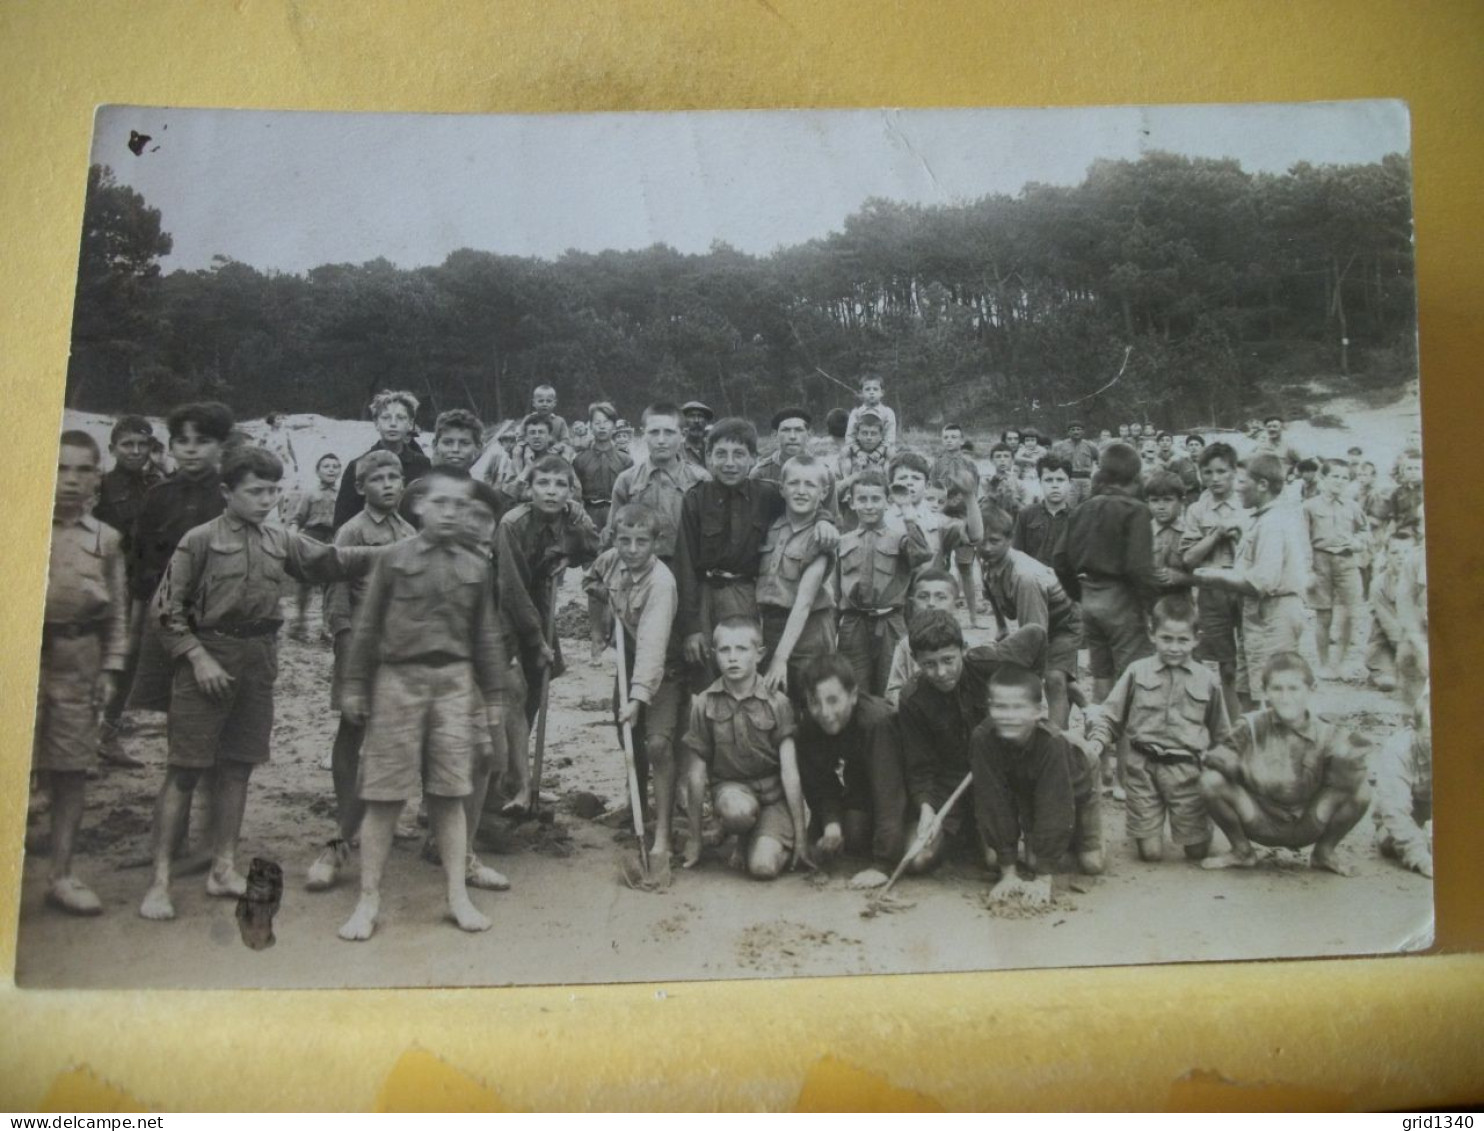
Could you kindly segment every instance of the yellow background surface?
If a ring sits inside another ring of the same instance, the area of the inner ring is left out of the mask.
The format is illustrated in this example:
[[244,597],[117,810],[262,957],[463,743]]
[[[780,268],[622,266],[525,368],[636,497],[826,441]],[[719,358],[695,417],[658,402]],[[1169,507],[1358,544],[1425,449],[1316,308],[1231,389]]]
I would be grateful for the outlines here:
[[24,993],[0,987],[0,1109],[113,1109],[705,1107],[1405,1107],[1484,1098],[1484,958],[1484,914],[1476,868],[1484,843],[1484,762],[1477,723],[1481,555],[1481,176],[1484,153],[1484,4],[1418,0],[1062,0],[860,3],[778,0],[374,4],[203,0],[10,0],[0,5],[1,245],[0,361],[7,535],[0,542],[3,727],[0,751],[0,969],[11,970],[54,447],[60,413],[92,111],[100,103],[339,110],[495,112],[1260,101],[1405,98],[1412,109],[1426,456],[1436,714],[1439,955],[1399,959],[747,983],[390,993]]

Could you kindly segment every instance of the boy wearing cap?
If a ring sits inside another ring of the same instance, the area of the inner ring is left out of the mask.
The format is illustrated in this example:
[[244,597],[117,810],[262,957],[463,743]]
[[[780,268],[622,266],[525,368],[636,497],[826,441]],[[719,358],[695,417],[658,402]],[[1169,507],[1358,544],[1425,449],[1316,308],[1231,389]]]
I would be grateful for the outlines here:
[[694,400],[686,402],[681,408],[685,427],[685,444],[682,456],[689,462],[703,469],[706,465],[706,437],[714,417],[714,411],[702,402]]
[[[783,483],[783,467],[793,458],[809,454],[810,430],[813,418],[806,408],[788,407],[775,412],[771,422],[778,442],[778,448],[771,454],[757,461],[749,475],[753,478],[771,482],[781,488]],[[836,477],[832,469],[821,461],[819,470],[823,480],[823,508],[832,523],[838,518]]]

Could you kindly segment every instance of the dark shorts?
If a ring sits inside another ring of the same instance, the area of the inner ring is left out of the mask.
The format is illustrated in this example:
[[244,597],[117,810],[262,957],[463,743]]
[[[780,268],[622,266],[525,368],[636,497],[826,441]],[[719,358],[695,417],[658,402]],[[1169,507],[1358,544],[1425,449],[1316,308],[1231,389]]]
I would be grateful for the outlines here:
[[1215,662],[1219,664],[1234,664],[1238,658],[1238,634],[1241,621],[1242,596],[1235,592],[1213,588],[1200,588],[1197,601],[1199,639],[1194,655],[1197,660]]
[[1313,554],[1313,584],[1309,587],[1308,602],[1311,608],[1327,610],[1337,606],[1353,608],[1362,602],[1359,558],[1352,554],[1335,554],[1316,550]]
[[849,609],[841,611],[837,632],[837,651],[849,660],[861,688],[874,695],[884,695],[894,653],[899,642],[907,636],[905,614],[899,608],[888,615],[870,616]]
[[268,762],[274,713],[274,687],[277,671],[277,636],[270,634],[239,639],[201,634],[201,645],[233,679],[227,694],[220,702],[209,699],[197,685],[191,664],[183,658],[175,661],[167,725],[169,766],[205,770],[224,760],[252,765]]
[[1085,643],[1090,653],[1089,663],[1092,676],[1097,679],[1115,679],[1134,661],[1152,653],[1142,603],[1129,585],[1121,581],[1085,579],[1082,583],[1082,619]]
[[456,798],[472,794],[475,757],[488,755],[490,738],[484,715],[484,699],[475,682],[473,668],[467,661],[442,665],[412,663],[381,665],[376,672],[360,767],[359,796],[366,802],[413,801],[425,792],[435,797]]
[[83,772],[95,766],[99,745],[98,711],[93,702],[94,689],[102,665],[102,643],[98,635],[44,640],[37,702],[33,750],[33,769],[38,772]]
[[793,823],[780,780],[775,777],[758,781],[742,781],[720,780],[713,783],[713,804],[719,808],[727,801],[742,802],[747,798],[757,805],[758,812],[757,820],[747,838],[747,848],[751,847],[759,838],[768,837],[790,850],[794,847]]

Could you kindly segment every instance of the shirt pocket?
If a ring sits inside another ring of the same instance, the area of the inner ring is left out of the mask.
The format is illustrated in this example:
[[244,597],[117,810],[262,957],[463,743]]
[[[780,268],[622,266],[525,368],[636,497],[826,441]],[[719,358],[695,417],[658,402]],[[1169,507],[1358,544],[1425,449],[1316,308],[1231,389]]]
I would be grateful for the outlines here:
[[1210,737],[1207,731],[1207,721],[1216,689],[1210,683],[1201,685],[1187,684],[1176,699],[1175,710],[1182,733],[1181,738],[1196,749],[1206,749],[1210,744]]
[[717,506],[703,506],[700,518],[700,548],[703,562],[708,569],[726,555],[731,509],[725,505]]

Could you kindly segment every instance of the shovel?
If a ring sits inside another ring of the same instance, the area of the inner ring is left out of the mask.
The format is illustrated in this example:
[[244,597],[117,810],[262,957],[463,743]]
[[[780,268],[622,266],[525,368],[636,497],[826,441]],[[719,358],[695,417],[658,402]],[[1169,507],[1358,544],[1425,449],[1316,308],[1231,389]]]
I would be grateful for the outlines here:
[[[540,800],[543,764],[553,660],[542,667],[539,704],[534,745],[532,775],[528,815],[537,819]],[[557,571],[550,580],[550,593],[548,603],[546,644],[554,653],[556,638],[556,619],[561,572]]]
[[931,842],[939,833],[948,814],[972,782],[972,771],[963,779],[925,827],[919,829],[917,836],[906,851],[885,885],[871,896],[861,916],[869,918],[876,915],[890,891],[909,863],[925,845]]
[[[670,880],[668,859],[662,862],[662,875],[656,876],[652,870],[650,856],[646,846],[643,813],[643,798],[639,786],[631,723],[625,722],[620,729],[624,755],[632,820],[638,843],[637,860],[626,855],[619,862],[625,882],[635,890],[656,891],[668,885]],[[622,620],[615,612],[613,619],[614,625],[618,693],[621,712],[626,710],[630,701],[624,631]]]

